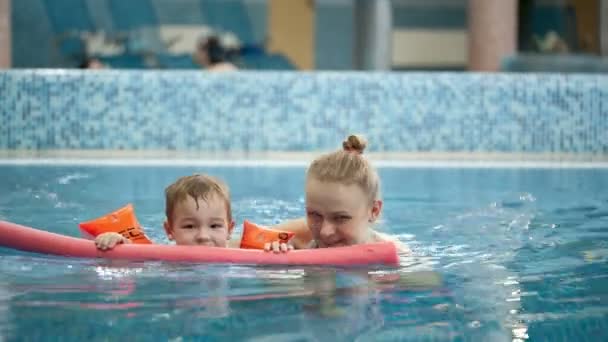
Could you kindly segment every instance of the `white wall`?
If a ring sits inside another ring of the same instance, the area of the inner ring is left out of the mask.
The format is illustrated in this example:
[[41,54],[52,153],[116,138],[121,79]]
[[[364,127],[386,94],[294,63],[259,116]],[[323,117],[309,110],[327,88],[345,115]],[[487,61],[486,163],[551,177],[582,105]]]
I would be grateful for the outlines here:
[[467,42],[467,31],[446,29],[441,30],[433,29],[394,29],[392,37],[393,46],[392,61],[393,67],[400,68],[414,68],[418,67],[425,68],[439,67],[442,68],[449,67],[458,68],[466,66],[467,62],[468,47]]

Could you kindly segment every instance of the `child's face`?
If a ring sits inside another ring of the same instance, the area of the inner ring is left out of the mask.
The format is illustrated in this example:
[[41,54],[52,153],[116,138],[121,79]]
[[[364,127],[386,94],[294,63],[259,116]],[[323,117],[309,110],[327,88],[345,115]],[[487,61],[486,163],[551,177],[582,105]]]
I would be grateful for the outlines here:
[[165,229],[169,239],[174,240],[177,245],[198,245],[203,246],[226,247],[234,226],[227,216],[227,209],[224,200],[217,195],[211,195],[205,200],[199,198],[197,207],[197,201],[189,195],[186,200],[176,204],[173,211],[173,216],[170,223],[165,221]]
[[319,247],[332,247],[353,245],[368,242],[370,237],[370,223],[374,222],[380,213],[382,205],[382,201],[375,201],[371,206],[367,195],[357,184],[345,185],[340,183],[322,182],[314,178],[309,178],[306,185],[306,203],[307,223],[310,230]]

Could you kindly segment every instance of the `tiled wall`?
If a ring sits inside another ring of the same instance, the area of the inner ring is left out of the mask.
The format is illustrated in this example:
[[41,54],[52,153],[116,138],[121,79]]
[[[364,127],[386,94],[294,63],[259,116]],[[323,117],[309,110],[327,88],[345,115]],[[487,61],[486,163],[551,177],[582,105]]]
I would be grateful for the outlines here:
[[332,149],[350,132],[366,133],[373,151],[586,152],[608,154],[608,75],[412,73],[252,73],[208,74],[202,72],[80,71],[0,71],[0,149],[166,149],[204,151],[301,151]]

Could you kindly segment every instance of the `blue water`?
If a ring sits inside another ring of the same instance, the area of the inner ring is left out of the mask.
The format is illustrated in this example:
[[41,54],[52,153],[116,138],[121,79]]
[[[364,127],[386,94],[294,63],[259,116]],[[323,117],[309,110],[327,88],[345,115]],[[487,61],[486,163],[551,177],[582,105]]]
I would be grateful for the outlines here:
[[[415,256],[403,260],[401,283],[375,286],[368,281],[367,272],[381,273],[385,270],[314,268],[260,268],[237,266],[114,262],[47,257],[0,248],[0,340],[145,340],[356,341],[608,341],[608,170],[544,169],[420,169],[381,168],[385,205],[380,230],[394,234],[411,247]],[[304,168],[220,168],[0,166],[0,219],[78,237],[77,222],[98,216],[130,202],[134,204],[139,219],[155,242],[169,243],[162,230],[164,187],[180,176],[202,171],[224,178],[230,184],[237,225],[247,218],[266,225],[303,215]]]

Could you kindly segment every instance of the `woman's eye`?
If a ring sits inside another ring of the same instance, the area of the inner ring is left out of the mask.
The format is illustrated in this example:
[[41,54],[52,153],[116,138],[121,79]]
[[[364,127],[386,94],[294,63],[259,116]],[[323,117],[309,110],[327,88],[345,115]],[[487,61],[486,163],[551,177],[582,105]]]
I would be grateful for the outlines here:
[[341,222],[345,222],[351,219],[350,218],[349,216],[338,216],[337,218],[336,216],[336,221]]
[[313,218],[317,218],[321,217],[321,215],[315,212],[308,212],[307,214],[308,216]]

